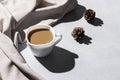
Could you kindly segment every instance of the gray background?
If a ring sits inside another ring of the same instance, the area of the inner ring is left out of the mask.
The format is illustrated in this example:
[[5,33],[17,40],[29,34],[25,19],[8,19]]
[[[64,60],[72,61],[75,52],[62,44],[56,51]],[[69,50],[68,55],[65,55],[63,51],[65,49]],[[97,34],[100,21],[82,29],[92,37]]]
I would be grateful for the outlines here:
[[[46,78],[48,80],[120,80],[120,30],[120,23],[119,19],[120,19],[119,15],[120,11],[120,0],[78,0],[78,5],[75,10],[66,15],[62,20],[58,22],[58,24],[54,26],[55,32],[58,33],[62,33],[63,37],[62,41],[57,44],[53,51],[50,55],[44,58],[38,58],[34,57],[32,53],[29,49],[25,44],[20,45],[20,49],[21,53],[27,62],[29,66],[39,74]],[[71,35],[71,33],[74,28],[75,27],[83,27],[85,31],[85,35],[84,40],[80,41],[81,42],[76,42]],[[83,11],[86,9],[93,9],[96,13],[96,17],[93,23],[89,23],[82,17]]]

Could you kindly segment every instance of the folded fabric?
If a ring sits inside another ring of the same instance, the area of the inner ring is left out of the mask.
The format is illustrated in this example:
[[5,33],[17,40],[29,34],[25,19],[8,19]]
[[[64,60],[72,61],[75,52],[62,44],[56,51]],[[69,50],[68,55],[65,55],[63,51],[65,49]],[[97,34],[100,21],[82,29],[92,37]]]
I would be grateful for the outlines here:
[[0,34],[0,66],[1,64],[0,68],[1,78],[3,80],[45,80],[42,78],[43,77],[39,75],[32,70],[27,64],[18,52],[14,46],[11,40],[5,35],[1,33]]
[[19,41],[18,39],[19,37],[19,32],[20,32],[29,27],[33,25],[37,25],[42,23],[47,24],[52,24],[61,19],[64,15],[72,10],[76,7],[77,3],[77,1],[75,0],[38,0],[0,0],[0,38],[0,80],[44,80],[44,78],[32,70],[27,64],[16,48]]

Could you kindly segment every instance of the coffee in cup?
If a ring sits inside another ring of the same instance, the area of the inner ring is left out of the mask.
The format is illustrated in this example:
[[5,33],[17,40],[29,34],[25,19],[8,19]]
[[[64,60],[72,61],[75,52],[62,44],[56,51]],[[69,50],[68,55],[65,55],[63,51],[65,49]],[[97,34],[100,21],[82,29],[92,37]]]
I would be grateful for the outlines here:
[[47,56],[52,50],[57,43],[61,41],[62,37],[62,35],[58,33],[56,34],[54,30],[50,25],[40,24],[36,26],[32,26],[28,28],[25,32],[26,34],[26,39],[27,43],[30,48],[31,51],[33,52],[34,56],[41,57]]
[[43,29],[45,28],[41,29],[36,29],[30,32],[28,35],[29,42],[36,45],[41,44],[45,44],[50,42],[51,40],[52,42],[53,36],[52,32],[48,29]]

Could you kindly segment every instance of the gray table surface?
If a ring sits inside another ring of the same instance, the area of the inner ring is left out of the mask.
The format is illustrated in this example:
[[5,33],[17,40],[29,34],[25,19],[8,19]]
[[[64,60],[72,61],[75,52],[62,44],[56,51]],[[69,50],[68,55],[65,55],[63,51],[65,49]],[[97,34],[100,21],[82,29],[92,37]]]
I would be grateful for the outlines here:
[[[78,5],[76,9],[64,17],[58,24],[54,26],[54,27],[56,34],[57,32],[62,33],[63,37],[62,41],[57,44],[52,53],[48,56],[44,58],[37,58],[33,56],[28,47],[24,44],[20,45],[21,49],[21,53],[27,62],[29,66],[39,74],[43,76],[47,80],[120,80],[120,19],[119,15],[120,9],[120,0],[78,0]],[[85,31],[85,36],[83,41],[77,42],[75,41],[71,35],[71,33],[74,27],[83,27]],[[88,23],[82,16],[82,14],[85,9],[93,9],[96,13],[96,17],[94,23]]]

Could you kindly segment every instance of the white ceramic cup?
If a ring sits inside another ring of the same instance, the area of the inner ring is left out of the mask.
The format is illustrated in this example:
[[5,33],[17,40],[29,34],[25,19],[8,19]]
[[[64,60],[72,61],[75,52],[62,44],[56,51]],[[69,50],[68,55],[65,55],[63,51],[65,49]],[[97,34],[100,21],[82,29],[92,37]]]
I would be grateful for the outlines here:
[[[61,41],[62,37],[62,35],[58,33],[57,34],[55,33],[53,28],[49,25],[39,24],[41,25],[33,26],[27,29],[26,34],[26,39],[27,43],[30,48],[31,51],[33,52],[34,56],[40,57],[44,57],[48,55],[52,50],[55,45],[60,41]],[[53,36],[52,42],[51,40],[49,43],[41,44],[36,44],[38,45],[30,43],[28,37],[30,32],[36,29],[48,29],[52,32]]]

